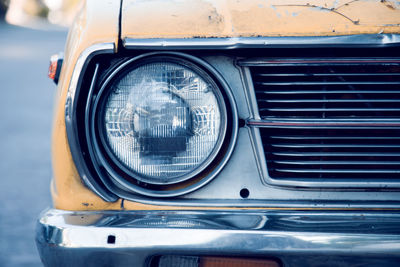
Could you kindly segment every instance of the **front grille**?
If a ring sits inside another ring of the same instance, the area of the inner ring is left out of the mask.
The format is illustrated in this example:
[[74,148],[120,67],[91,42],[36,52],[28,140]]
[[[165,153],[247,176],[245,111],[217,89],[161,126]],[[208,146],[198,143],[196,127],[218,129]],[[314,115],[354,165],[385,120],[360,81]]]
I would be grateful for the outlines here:
[[369,183],[383,181],[400,182],[400,59],[383,59],[369,58],[359,59],[347,58],[345,59],[275,59],[271,60],[265,59],[247,61],[253,81],[260,119],[248,123],[255,127],[260,127],[261,138],[269,177],[280,180],[295,179],[314,181],[357,181]]

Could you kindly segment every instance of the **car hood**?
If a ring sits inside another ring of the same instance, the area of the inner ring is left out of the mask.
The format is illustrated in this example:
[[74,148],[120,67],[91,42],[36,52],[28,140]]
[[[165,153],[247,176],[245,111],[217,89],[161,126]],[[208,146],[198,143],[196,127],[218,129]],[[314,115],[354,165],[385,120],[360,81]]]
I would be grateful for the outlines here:
[[153,38],[239,37],[276,36],[326,36],[360,34],[400,33],[400,1],[386,0],[238,0],[124,0],[122,5],[121,22],[121,39],[130,38],[144,39]]

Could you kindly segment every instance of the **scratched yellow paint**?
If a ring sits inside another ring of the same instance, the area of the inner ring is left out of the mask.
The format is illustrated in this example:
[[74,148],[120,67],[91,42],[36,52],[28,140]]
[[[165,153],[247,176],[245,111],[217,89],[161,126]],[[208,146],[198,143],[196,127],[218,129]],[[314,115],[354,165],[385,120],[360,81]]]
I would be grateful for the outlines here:
[[[381,33],[400,33],[400,1],[362,0],[358,1],[330,0],[195,0],[188,1],[177,0],[123,0],[121,38],[169,38],[263,36],[316,36]],[[70,151],[65,128],[65,104],[67,92],[74,67],[80,54],[91,45],[99,43],[114,43],[117,49],[118,44],[120,1],[88,0],[73,25],[68,38],[64,62],[59,84],[53,127],[52,149],[54,176],[51,188],[54,208],[68,210],[121,210],[121,199],[114,203],[105,202],[90,190],[84,186],[76,170]],[[149,210],[204,209],[204,207],[179,207],[147,205],[124,200],[123,208],[127,210]],[[255,209],[276,209],[270,206]],[[287,208],[295,211],[299,208]]]
[[269,0],[194,0],[189,1],[167,0],[127,0],[123,2],[122,25],[122,38],[179,38],[202,37],[280,36],[324,36],[358,34],[400,33],[400,1],[378,0]]

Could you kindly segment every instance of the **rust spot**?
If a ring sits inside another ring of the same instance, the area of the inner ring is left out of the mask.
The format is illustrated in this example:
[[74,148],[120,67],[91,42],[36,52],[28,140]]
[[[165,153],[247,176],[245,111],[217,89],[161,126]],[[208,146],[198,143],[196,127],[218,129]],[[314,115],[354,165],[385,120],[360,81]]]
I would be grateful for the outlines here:
[[391,3],[386,0],[381,0],[382,5],[383,4],[388,8],[392,10],[396,10],[396,8],[391,4],[393,3]]
[[209,19],[210,23],[215,24],[221,24],[223,21],[223,17],[218,13],[216,9],[214,9],[208,17],[208,21]]

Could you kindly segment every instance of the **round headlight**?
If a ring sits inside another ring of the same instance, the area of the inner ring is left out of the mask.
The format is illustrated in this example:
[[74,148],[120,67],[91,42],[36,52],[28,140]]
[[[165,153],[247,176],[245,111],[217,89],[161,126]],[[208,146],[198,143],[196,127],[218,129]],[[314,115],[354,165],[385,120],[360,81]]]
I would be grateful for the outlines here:
[[169,56],[148,58],[127,66],[100,92],[100,102],[97,114],[97,122],[101,143],[114,165],[121,171],[140,182],[148,184],[161,185],[176,184],[192,178],[204,170],[215,158],[222,145],[227,130],[227,111],[223,96],[218,86],[207,72],[191,62],[171,57]]

